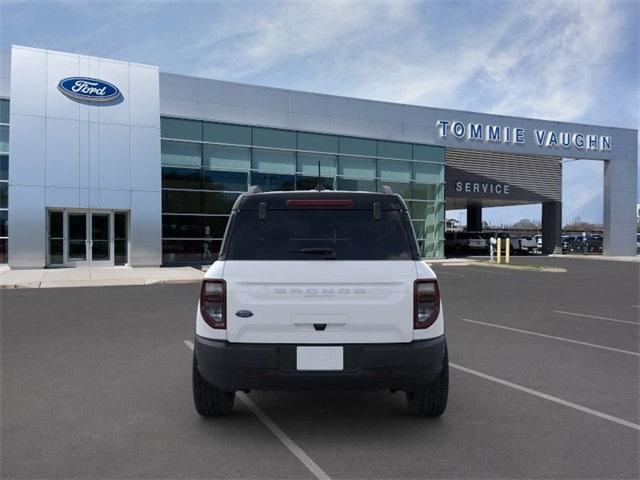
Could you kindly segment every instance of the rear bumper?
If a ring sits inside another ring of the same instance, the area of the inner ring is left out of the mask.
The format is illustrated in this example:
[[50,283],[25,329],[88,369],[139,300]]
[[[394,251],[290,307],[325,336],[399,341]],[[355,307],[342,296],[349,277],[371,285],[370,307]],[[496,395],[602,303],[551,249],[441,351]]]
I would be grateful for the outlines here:
[[386,390],[391,389],[415,391],[423,388],[437,378],[442,370],[446,352],[446,340],[444,335],[433,339],[423,340],[402,344],[356,344],[344,345],[344,371],[297,371],[296,366],[296,345],[286,344],[240,344],[208,339],[196,336],[194,350],[199,372],[207,382],[224,391],[249,390],[363,389],[368,390]]

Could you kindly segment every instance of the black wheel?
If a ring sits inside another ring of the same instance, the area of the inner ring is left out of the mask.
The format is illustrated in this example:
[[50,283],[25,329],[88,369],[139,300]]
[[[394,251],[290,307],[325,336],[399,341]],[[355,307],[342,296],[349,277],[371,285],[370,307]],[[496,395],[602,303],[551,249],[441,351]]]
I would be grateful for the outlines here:
[[436,380],[435,380],[422,391],[411,392],[411,391],[406,392],[407,404],[409,412],[415,416],[423,416],[434,417],[442,415],[446,409],[448,394],[449,378],[448,355],[445,350],[442,371]]
[[194,354],[192,376],[193,386],[193,394],[196,411],[201,415],[207,417],[224,416],[232,413],[235,397],[235,392],[226,392],[219,389],[212,385],[208,384],[200,374],[197,367],[197,363]]

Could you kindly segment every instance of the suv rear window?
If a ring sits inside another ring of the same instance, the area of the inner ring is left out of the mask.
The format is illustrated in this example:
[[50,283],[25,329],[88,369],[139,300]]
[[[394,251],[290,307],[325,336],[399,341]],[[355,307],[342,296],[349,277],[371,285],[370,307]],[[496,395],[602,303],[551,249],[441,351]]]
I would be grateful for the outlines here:
[[280,209],[268,211],[266,219],[260,221],[256,210],[237,211],[233,214],[224,243],[222,259],[232,260],[410,260],[419,258],[414,234],[406,210],[381,210],[380,220],[374,220],[373,210],[347,209]]

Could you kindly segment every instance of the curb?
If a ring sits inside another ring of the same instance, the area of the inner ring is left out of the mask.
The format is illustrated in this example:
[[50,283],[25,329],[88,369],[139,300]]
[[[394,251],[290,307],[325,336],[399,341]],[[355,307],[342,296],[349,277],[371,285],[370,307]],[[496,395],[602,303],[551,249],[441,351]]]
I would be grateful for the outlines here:
[[509,270],[521,270],[542,272],[557,273],[566,273],[568,269],[560,267],[548,267],[544,266],[540,267],[535,267],[522,265],[500,264],[496,264],[481,262],[475,262],[470,265],[480,266],[481,267],[500,268]]

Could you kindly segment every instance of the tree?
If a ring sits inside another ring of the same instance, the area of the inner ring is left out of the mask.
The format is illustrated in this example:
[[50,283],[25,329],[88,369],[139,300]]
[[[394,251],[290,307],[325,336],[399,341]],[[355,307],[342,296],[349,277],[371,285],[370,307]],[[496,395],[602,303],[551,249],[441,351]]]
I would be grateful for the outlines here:
[[540,222],[530,219],[522,219],[509,226],[510,229],[519,230],[539,230],[541,227]]

